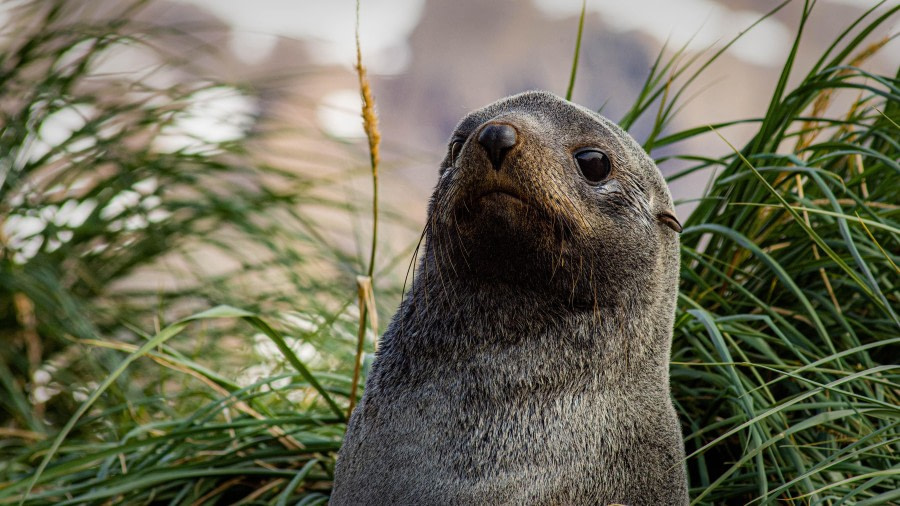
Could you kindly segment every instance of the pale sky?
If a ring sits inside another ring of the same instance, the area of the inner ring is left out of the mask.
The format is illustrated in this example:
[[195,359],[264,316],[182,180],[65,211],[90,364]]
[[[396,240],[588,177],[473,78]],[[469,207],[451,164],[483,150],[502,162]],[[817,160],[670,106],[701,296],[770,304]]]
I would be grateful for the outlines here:
[[[276,36],[314,40],[314,55],[322,63],[337,63],[350,66],[355,62],[354,24],[356,0],[182,0],[208,9],[232,25],[234,52],[249,62],[261,60],[274,48]],[[635,30],[655,38],[661,46],[668,40],[671,48],[688,44],[689,50],[702,50],[715,43],[724,43],[758,19],[764,11],[728,9],[722,1],[706,0],[587,0],[587,10],[602,15],[609,29],[621,32]],[[408,62],[407,40],[420,18],[426,0],[361,0],[361,40],[369,70],[374,73],[393,74],[402,72]],[[770,19],[762,22],[733,46],[731,54],[750,63],[760,65],[778,65],[783,62],[784,54],[792,39],[793,30],[777,20]],[[556,17],[574,16],[580,13],[582,0],[531,0],[545,14]],[[824,0],[829,3],[851,4],[864,7],[877,4],[877,0]]]

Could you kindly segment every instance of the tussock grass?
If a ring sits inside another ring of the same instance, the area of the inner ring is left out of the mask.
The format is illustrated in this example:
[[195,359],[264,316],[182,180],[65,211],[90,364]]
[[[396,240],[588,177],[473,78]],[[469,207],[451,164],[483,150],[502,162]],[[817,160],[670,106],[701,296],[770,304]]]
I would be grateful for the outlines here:
[[[0,47],[0,216],[4,223],[0,261],[0,471],[0,503],[325,504],[351,398],[357,343],[370,352],[374,343],[356,340],[372,302],[356,304],[355,275],[376,273],[371,255],[343,252],[317,225],[310,204],[352,214],[366,211],[316,194],[323,181],[260,163],[245,147],[254,139],[218,141],[165,150],[158,144],[201,93],[241,92],[216,81],[153,89],[133,74],[97,79],[96,65],[106,51],[123,43],[157,50],[157,30],[129,23],[130,10],[114,23],[71,25],[63,2],[22,3],[18,13],[29,28]],[[898,290],[898,179],[900,175],[900,77],[865,71],[865,60],[888,43],[870,35],[897,18],[898,7],[872,10],[850,24],[812,67],[799,76],[794,61],[812,5],[804,4],[798,34],[766,111],[757,117],[671,130],[689,86],[722,54],[687,56],[683,50],[657,60],[634,106],[620,122],[625,127],[650,114],[655,124],[644,145],[650,151],[700,136],[722,146],[723,157],[679,154],[690,166],[670,179],[713,168],[716,172],[694,213],[683,222],[681,286],[673,347],[672,385],[685,432],[693,499],[696,504],[765,504],[785,501],[821,504],[891,504],[900,500],[900,420]],[[178,273],[184,284],[158,291],[121,287],[122,281],[139,272],[168,272],[172,265],[188,265]],[[236,373],[255,349],[267,346],[274,357],[258,380],[236,380]],[[64,110],[81,117],[62,139],[42,144],[42,127]],[[210,274],[192,253],[201,244],[239,264],[235,270]],[[742,146],[730,147],[729,125],[752,124],[757,132]],[[378,291],[394,302],[401,288],[383,279]],[[259,275],[281,283],[256,287],[250,280]],[[836,96],[851,97],[849,108],[836,109]],[[86,207],[84,220],[62,212]],[[402,269],[402,259],[386,259],[385,264]]]
[[[248,129],[239,114],[219,118],[224,125],[237,118],[233,136],[209,138],[190,125],[198,105],[252,98],[253,90],[204,76],[188,64],[170,57],[173,45],[206,57],[211,48],[193,34],[136,21],[150,2],[130,2],[114,19],[73,17],[71,2],[17,3],[0,54],[0,270],[0,503],[19,503],[32,486],[27,502],[192,501],[242,497],[268,485],[270,476],[290,477],[256,496],[295,503],[301,495],[315,503],[327,491],[331,462],[340,441],[350,382],[345,365],[352,363],[357,318],[352,287],[365,261],[334,242],[329,229],[315,218],[322,209],[352,218],[366,207],[333,198],[334,179],[318,176],[319,152],[298,152],[311,168],[308,172],[288,171],[257,158],[251,149],[267,133]],[[109,72],[108,60],[136,50],[167,64],[126,72]],[[184,316],[224,302],[255,311],[279,328],[221,311],[218,318]],[[153,87],[149,77],[170,70],[182,84]],[[382,293],[391,305],[400,289],[387,286]],[[306,374],[300,355],[322,372]],[[265,372],[245,370],[265,359]],[[290,482],[296,495],[282,490]]]
[[[864,44],[867,35],[896,15],[898,8],[867,13],[842,33],[793,89],[787,85],[811,5],[805,5],[795,41],[764,117],[752,121],[758,132],[740,149],[728,144],[727,124],[695,128],[662,136],[650,135],[650,149],[710,132],[731,152],[720,158],[701,160],[672,179],[703,169],[716,168],[716,176],[686,223],[682,239],[682,282],[673,349],[672,384],[685,426],[694,503],[768,503],[789,499],[807,503],[847,503],[886,504],[900,499],[900,473],[897,469],[900,434],[900,368],[897,364],[900,323],[897,314],[898,191],[900,178],[897,119],[900,112],[898,77],[874,75],[859,67],[888,40]],[[672,89],[659,73],[668,71],[664,65],[650,80],[645,96],[665,97]],[[851,93],[850,109],[836,111],[830,104],[837,93]],[[677,102],[662,99],[658,118],[665,120]]]

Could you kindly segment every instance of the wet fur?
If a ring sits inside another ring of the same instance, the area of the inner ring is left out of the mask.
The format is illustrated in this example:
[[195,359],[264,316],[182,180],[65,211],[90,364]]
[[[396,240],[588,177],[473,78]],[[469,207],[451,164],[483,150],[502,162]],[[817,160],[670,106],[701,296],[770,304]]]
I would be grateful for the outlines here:
[[[548,93],[529,92],[504,99],[466,116],[453,135],[466,140],[456,161],[445,158],[430,205],[425,245],[411,289],[384,335],[359,405],[353,414],[337,464],[332,504],[686,504],[688,500],[682,437],[670,396],[668,369],[679,265],[678,236],[661,216],[672,211],[672,200],[657,167],[632,138],[603,117]],[[500,171],[494,171],[475,135],[486,122],[504,122],[516,128],[520,142],[508,154]],[[579,173],[571,154],[581,147],[599,147],[613,160],[611,176],[597,186],[588,184]],[[519,200],[500,195],[484,198],[483,193],[509,189]]]

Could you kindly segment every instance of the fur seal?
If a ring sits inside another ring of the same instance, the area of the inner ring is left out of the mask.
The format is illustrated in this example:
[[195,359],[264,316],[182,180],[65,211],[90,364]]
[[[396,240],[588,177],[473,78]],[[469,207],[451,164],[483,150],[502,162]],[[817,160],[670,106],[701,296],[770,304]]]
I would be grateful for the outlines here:
[[679,271],[679,226],[667,186],[655,164],[637,142],[615,124],[592,111],[545,92],[527,92],[503,99],[465,116],[453,133],[429,207],[425,247],[412,286],[381,340],[362,399],[351,418],[335,470],[332,505],[429,504],[612,504],[643,505],[688,504],[682,433],[670,397],[669,362]]

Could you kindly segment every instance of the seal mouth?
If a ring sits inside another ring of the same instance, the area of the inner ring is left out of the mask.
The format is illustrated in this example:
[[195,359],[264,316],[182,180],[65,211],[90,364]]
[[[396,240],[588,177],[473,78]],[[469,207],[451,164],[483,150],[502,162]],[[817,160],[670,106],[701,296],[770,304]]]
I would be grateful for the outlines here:
[[514,179],[508,174],[490,171],[480,177],[462,180],[455,193],[450,195],[454,200],[448,207],[453,209],[451,219],[461,224],[470,224],[478,228],[485,226],[492,227],[499,226],[530,235],[535,234],[542,236],[550,234],[561,240],[568,239],[571,231],[566,216],[559,214],[558,209],[544,200],[542,193],[535,191],[534,186],[526,178]]
[[499,203],[511,203],[519,205],[529,206],[530,208],[531,204],[527,200],[517,193],[503,189],[493,189],[481,193],[475,200],[482,201],[482,200],[491,201],[495,201]]
[[549,219],[546,211],[542,205],[529,196],[505,185],[482,188],[471,196],[469,202],[473,211],[477,214],[483,212],[507,214],[516,221],[527,215],[541,219]]

